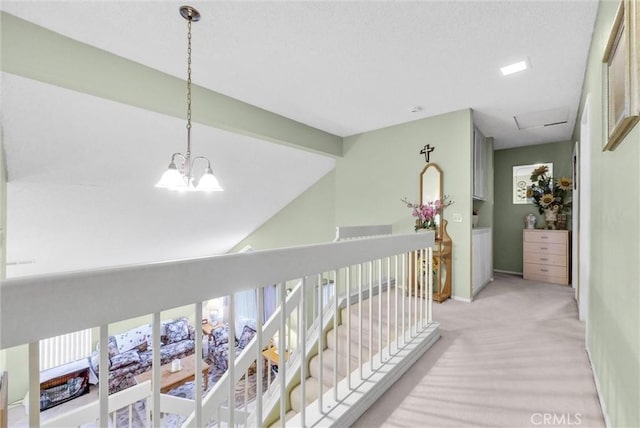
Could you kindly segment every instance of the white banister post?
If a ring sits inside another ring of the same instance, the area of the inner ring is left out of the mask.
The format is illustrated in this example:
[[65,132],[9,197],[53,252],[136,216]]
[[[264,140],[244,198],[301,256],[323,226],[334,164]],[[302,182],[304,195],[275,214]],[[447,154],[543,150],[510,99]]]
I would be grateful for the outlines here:
[[[286,365],[287,349],[286,322],[287,317],[286,304],[286,289],[284,281],[280,286],[281,307],[280,318],[279,349],[278,352],[279,356],[278,377],[280,380],[280,426],[284,428],[286,425],[285,414],[286,416]],[[304,401],[302,405],[304,406]]]
[[263,343],[263,329],[264,307],[264,288],[259,288],[257,291],[257,309],[256,332],[257,349],[256,362],[256,422],[258,427],[262,426],[263,421],[262,410],[263,380],[263,360],[262,349],[264,348]]
[[334,399],[337,403],[338,399],[338,356],[339,352],[338,345],[338,318],[339,314],[338,299],[338,273],[335,269],[333,272],[333,277],[334,283],[333,287],[334,295],[334,307],[335,307],[333,320],[334,336],[334,344],[333,379]]
[[351,298],[350,300],[351,292],[351,266],[347,266],[345,273],[346,281],[345,285],[346,291],[346,297],[347,301],[346,305],[347,319],[346,321],[347,337],[346,347],[347,351],[346,355],[347,361],[347,385],[349,392],[351,389],[351,325]]
[[433,319],[432,320],[433,308],[433,268],[433,250],[430,246],[427,250],[429,263],[429,267],[428,286],[428,322],[431,323]]
[[382,309],[382,277],[383,279],[382,270],[382,258],[377,261],[378,267],[378,320],[378,350],[380,361],[379,361],[382,366],[382,351],[383,347],[382,338],[382,316],[383,318]]
[[424,328],[424,322],[425,286],[425,277],[428,273],[424,271],[427,268],[425,251],[422,247],[420,250],[420,270],[419,268],[420,276],[420,319],[419,326],[420,324],[420,329]]
[[[195,374],[194,372],[195,379],[195,418],[194,422],[197,427],[203,426],[202,421],[202,406],[203,384],[203,331],[200,322],[196,322],[195,331],[195,351],[196,355],[195,364]],[[198,301],[195,305],[195,319],[199,321],[202,319],[202,302]]]
[[[391,283],[391,257],[387,257],[387,295],[386,293],[387,304],[386,312],[387,318],[386,322],[387,330],[387,341],[386,341],[388,348],[388,358],[391,354],[391,317],[390,313],[391,305],[390,306],[391,300],[391,291],[390,287]],[[395,283],[394,286],[395,289]]]
[[373,286],[373,261],[369,261],[368,264],[368,329],[368,350],[369,362],[370,370],[374,371],[373,370],[373,306],[372,302],[373,298],[372,290]]
[[[407,257],[404,252],[402,255],[402,281],[403,285],[402,290],[402,320],[401,324],[402,326],[401,331],[403,338],[402,340],[404,344],[405,322],[405,299],[407,282],[406,265],[407,261]],[[400,342],[398,342],[398,349],[400,346]],[[398,335],[398,341],[400,336]]]
[[363,363],[363,315],[362,317],[363,308],[362,293],[363,295],[362,284],[362,275],[363,265],[361,262],[358,266],[358,314],[359,318],[358,325],[359,338],[358,345],[358,360],[360,380],[363,381],[363,373],[362,369]]
[[306,291],[309,284],[308,277],[304,276],[303,280],[300,298],[300,309],[301,307],[300,316],[301,320],[299,329],[300,349],[301,349],[300,356],[302,363],[300,367],[301,388],[300,389],[302,406],[301,407],[301,417],[302,427],[305,427],[305,413],[306,403],[305,399],[306,395],[306,347],[307,331],[306,308],[307,303],[306,300]]
[[[318,328],[319,333],[318,346],[319,367],[318,394],[318,404],[319,412],[322,413],[323,409],[322,399],[323,393],[323,382],[324,366],[323,361],[324,339],[323,332],[324,316],[323,306],[324,308],[323,293],[323,286],[322,275],[321,273],[317,275],[318,291],[318,302],[319,324]],[[305,402],[301,405],[304,406]]]
[[233,427],[235,424],[235,339],[236,335],[235,328],[235,297],[233,293],[228,296],[229,306],[229,325],[228,348],[229,349],[228,356],[228,377],[229,381],[228,400],[229,423],[229,427]]
[[109,365],[108,325],[102,325],[99,329],[99,380],[99,416],[100,426],[107,426],[108,422],[109,382]]
[[153,426],[159,428],[161,425],[160,392],[161,378],[161,371],[160,367],[161,363],[161,312],[153,312],[152,329],[152,341],[153,345],[152,360],[152,389],[153,403],[152,420]]
[[28,368],[29,390],[28,398],[29,412],[29,425],[32,427],[40,427],[40,381],[39,358],[39,342],[36,341],[29,344],[28,349]]

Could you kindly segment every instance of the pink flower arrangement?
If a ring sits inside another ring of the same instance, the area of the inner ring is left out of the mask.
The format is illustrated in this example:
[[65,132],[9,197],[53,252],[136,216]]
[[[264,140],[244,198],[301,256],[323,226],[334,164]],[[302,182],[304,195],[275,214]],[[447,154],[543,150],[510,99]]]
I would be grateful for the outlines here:
[[443,212],[443,209],[451,205],[454,202],[448,200],[448,195],[444,195],[442,199],[434,201],[430,201],[425,204],[416,204],[409,201],[405,198],[400,200],[407,205],[407,207],[412,209],[412,216],[416,218],[415,230],[430,228],[436,228],[436,217]]

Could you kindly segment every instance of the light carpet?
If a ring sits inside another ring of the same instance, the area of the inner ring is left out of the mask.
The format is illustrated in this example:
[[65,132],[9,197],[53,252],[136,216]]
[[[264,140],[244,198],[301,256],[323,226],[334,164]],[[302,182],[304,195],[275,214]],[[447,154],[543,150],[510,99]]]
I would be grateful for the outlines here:
[[387,427],[536,427],[562,426],[598,428],[605,426],[585,348],[585,324],[578,319],[574,290],[570,287],[525,280],[513,275],[496,274],[495,280],[484,288],[472,303],[448,300],[442,304],[434,304],[434,320],[441,322],[441,339],[352,426],[358,428]]

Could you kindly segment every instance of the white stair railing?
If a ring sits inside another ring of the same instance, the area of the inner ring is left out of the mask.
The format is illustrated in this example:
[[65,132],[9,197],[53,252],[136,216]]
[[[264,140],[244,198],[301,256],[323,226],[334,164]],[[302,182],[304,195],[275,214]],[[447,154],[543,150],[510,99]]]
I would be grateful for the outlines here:
[[[233,314],[233,294],[239,291],[261,288],[268,284],[278,284],[284,300],[285,284],[302,281],[308,285],[291,295],[291,299],[305,302],[314,278],[332,278],[339,295],[343,293],[345,272],[363,265],[365,274],[374,278],[369,266],[383,266],[382,260],[397,258],[417,250],[422,251],[433,244],[433,232],[380,237],[211,257],[150,264],[119,267],[62,274],[17,278],[4,281],[0,284],[0,350],[29,343],[29,387],[31,391],[39,391],[39,340],[89,328],[99,327],[100,353],[100,367],[109,367],[108,342],[109,324],[146,315],[152,318],[153,342],[152,379],[147,401],[152,425],[161,425],[160,417],[170,406],[160,391],[162,380],[160,364],[160,324],[163,310],[190,305],[191,319],[199,322],[202,312],[202,301],[228,296]],[[244,424],[244,417],[237,410],[235,385],[245,372],[235,372],[236,355],[230,351],[228,376],[232,379],[220,404],[227,402],[227,410],[223,407],[203,406],[203,361],[196,357],[194,409],[194,424],[203,427],[212,413],[218,422],[226,412],[229,425]],[[313,323],[305,303],[297,311],[284,301],[280,313],[273,323],[285,348],[305,342],[293,339],[292,319],[298,320],[297,331],[307,331]],[[108,370],[99,370],[99,402],[88,414],[87,423],[97,420],[103,426],[114,406],[110,404]],[[238,355],[238,362],[262,361],[261,351],[269,345],[271,330],[259,330],[254,346]],[[39,393],[29,394],[29,426],[40,427]],[[282,389],[283,410],[290,405],[286,393],[287,366],[282,358],[277,376]],[[340,320],[325,320],[321,309],[323,297],[319,291],[316,303],[321,326],[331,324],[334,329]],[[203,331],[196,329],[195,355],[202,355]],[[371,285],[371,295],[383,291],[381,278],[388,275],[377,271],[378,286]],[[229,321],[230,337],[234,335],[234,322],[232,314]],[[301,348],[298,354],[304,355],[309,351]],[[256,420],[266,421],[268,414]],[[359,287],[366,289],[366,283],[359,283]],[[413,337],[420,332],[414,327]],[[257,370],[260,375],[262,366],[258,364]],[[31,313],[38,313],[40,317],[32,317]],[[319,334],[321,344],[324,334]],[[256,402],[262,399],[259,393]]]

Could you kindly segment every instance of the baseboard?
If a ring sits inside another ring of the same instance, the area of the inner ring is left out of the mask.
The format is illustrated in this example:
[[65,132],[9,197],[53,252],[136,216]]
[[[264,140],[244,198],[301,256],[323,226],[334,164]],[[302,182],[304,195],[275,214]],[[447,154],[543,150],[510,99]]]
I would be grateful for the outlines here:
[[494,272],[507,274],[523,276],[523,272],[516,272],[504,270],[494,269]]
[[600,404],[604,419],[606,428],[610,428],[611,424],[608,415],[606,405],[601,390],[600,384],[591,356],[591,354],[588,347],[585,348],[588,358],[590,367],[591,367],[597,394],[598,398]]
[[469,298],[468,298],[457,296],[452,296],[451,298],[454,300],[463,302],[467,303],[471,303],[473,301]]

